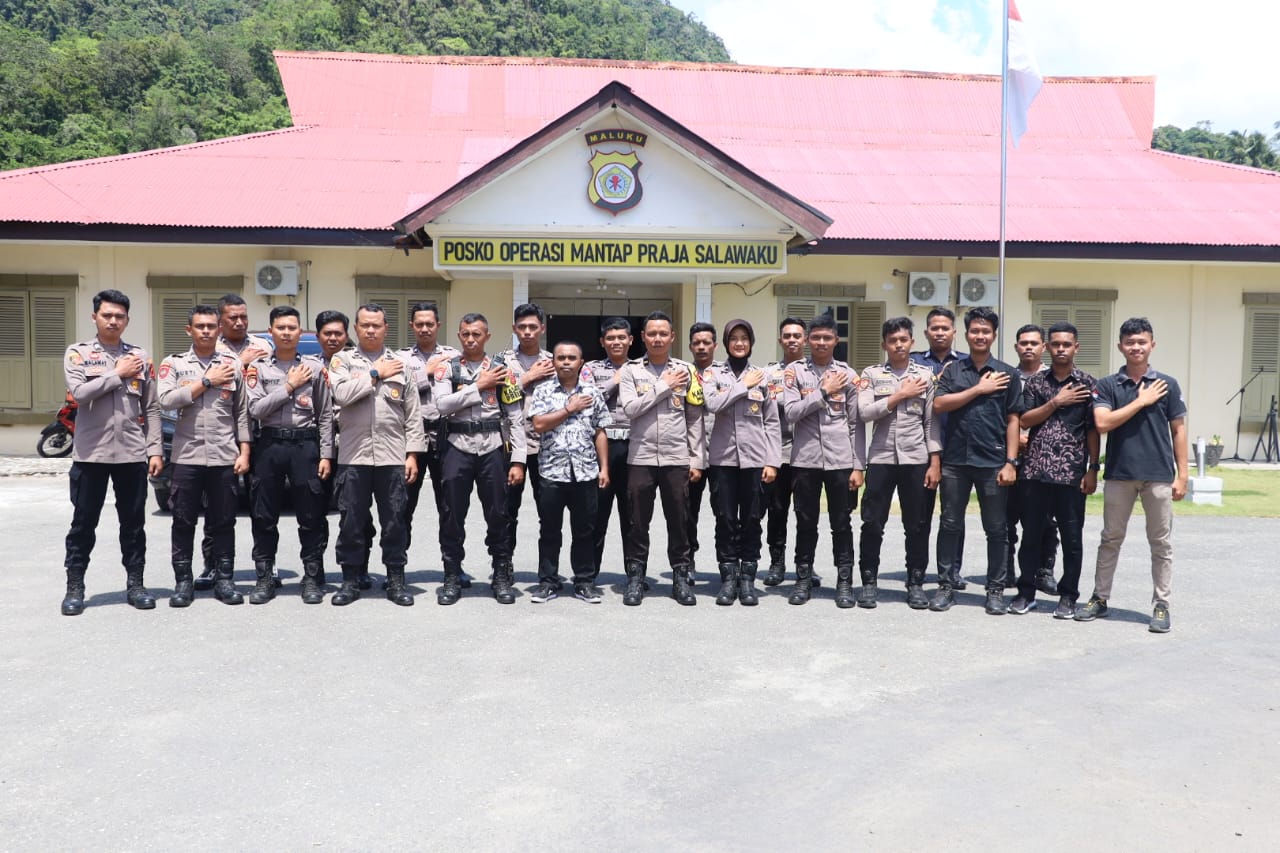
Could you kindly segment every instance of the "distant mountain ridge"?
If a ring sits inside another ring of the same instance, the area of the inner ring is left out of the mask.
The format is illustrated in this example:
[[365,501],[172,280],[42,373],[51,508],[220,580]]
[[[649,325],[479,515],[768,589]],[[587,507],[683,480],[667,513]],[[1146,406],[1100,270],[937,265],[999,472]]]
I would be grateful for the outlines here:
[[273,50],[348,50],[368,53],[571,57],[661,61],[730,62],[722,41],[697,20],[662,0],[170,0],[0,0],[0,170],[143,150],[289,126],[290,118],[272,55]]

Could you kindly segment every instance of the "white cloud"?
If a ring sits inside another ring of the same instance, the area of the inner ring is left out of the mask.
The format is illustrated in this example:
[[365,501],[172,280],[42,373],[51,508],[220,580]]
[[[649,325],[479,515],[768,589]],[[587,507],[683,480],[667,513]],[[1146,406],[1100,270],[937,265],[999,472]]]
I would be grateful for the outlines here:
[[[1272,57],[1280,28],[1280,5],[1273,0],[1240,0],[1225,7],[1136,0],[1017,0],[1043,74],[1157,76],[1156,124],[1187,126],[1209,119],[1217,130],[1256,129],[1270,132],[1280,114]],[[747,64],[1000,73],[1000,0],[740,0],[673,0],[673,6],[692,12],[723,39],[734,61]]]

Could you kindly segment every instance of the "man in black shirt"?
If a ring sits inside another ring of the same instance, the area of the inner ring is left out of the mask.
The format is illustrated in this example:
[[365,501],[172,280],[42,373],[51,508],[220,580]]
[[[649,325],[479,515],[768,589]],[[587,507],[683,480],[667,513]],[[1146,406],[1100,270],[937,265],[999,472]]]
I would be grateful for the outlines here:
[[994,616],[1008,612],[1003,593],[1007,562],[1006,488],[1016,481],[1022,382],[1014,368],[990,356],[999,321],[997,313],[981,306],[967,312],[964,319],[970,355],[947,366],[939,379],[934,404],[935,412],[949,413],[942,456],[942,521],[937,542],[938,590],[929,604],[932,611],[946,611],[954,602],[952,566],[958,557],[960,538],[970,493],[976,486],[988,553],[986,612]]

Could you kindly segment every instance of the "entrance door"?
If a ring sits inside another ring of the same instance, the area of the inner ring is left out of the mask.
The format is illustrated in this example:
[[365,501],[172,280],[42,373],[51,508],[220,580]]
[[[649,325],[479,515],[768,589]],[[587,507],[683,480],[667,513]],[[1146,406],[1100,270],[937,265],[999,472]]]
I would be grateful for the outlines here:
[[605,354],[599,343],[601,325],[607,319],[618,316],[624,316],[632,326],[633,342],[627,357],[636,358],[644,354],[641,330],[645,317],[656,309],[671,315],[672,300],[574,299],[545,298],[536,302],[547,312],[546,348],[552,349],[557,341],[574,340],[581,344],[587,361],[604,358]]

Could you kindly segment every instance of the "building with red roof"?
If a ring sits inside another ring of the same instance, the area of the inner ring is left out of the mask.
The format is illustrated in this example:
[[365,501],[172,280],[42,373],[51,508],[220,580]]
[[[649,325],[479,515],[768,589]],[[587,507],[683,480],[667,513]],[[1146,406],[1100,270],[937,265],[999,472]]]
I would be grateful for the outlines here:
[[1150,78],[1048,78],[1031,114],[1030,131],[1009,155],[1007,270],[1003,284],[995,277],[999,220],[999,78],[988,76],[531,58],[415,57],[279,52],[276,57],[295,124],[292,128],[133,154],[0,173],[0,417],[17,422],[58,407],[64,346],[92,334],[90,299],[105,286],[121,289],[135,302],[130,338],[157,351],[185,350],[185,308],[231,290],[245,295],[255,325],[264,326],[271,303],[290,300],[306,315],[374,300],[388,306],[394,343],[411,343],[405,312],[419,298],[436,298],[449,319],[480,310],[501,330],[514,305],[531,299],[549,311],[548,336],[596,340],[599,318],[667,309],[679,326],[745,316],[758,330],[758,352],[773,358],[769,332],[782,317],[836,313],[847,358],[857,367],[880,360],[879,325],[886,316],[911,315],[920,327],[930,306],[1002,305],[1004,329],[1070,318],[1082,331],[1081,365],[1097,374],[1122,366],[1113,341],[1123,318],[1147,315],[1158,332],[1157,366],[1183,379],[1191,408],[1191,435],[1232,432],[1237,410],[1222,403],[1241,378],[1259,374],[1244,398],[1245,428],[1256,428],[1280,387],[1280,175],[1151,149],[1155,81]]

